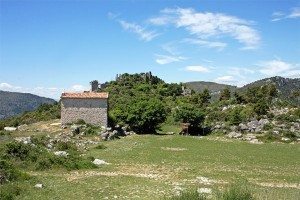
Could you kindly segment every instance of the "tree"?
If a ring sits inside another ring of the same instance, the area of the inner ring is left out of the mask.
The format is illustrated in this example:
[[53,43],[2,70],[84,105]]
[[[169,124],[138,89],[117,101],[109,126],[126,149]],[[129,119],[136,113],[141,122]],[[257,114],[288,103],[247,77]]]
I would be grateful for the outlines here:
[[228,87],[226,87],[223,91],[222,89],[219,99],[220,101],[225,100],[229,100],[231,96],[231,93]]
[[138,99],[130,105],[130,106],[127,111],[126,123],[134,130],[139,133],[154,133],[159,124],[163,122],[166,118],[166,111],[162,102],[159,100],[155,98],[152,98],[148,99]]
[[235,91],[234,93],[234,97],[236,102],[237,103],[239,104],[246,103],[246,100],[244,96]]
[[259,116],[266,115],[268,112],[269,107],[265,99],[260,99],[256,104],[255,102],[253,109],[255,113]]
[[200,97],[201,99],[201,103],[202,105],[206,105],[210,103],[211,96],[209,91],[206,87],[203,92],[202,92]]
[[206,105],[210,103],[211,96],[208,89],[206,87],[203,92],[199,93],[195,93],[191,95],[190,100],[193,104],[196,104],[200,106]]
[[184,123],[190,123],[191,125],[192,126],[197,127],[201,126],[200,125],[204,120],[205,115],[204,114],[201,110],[190,104],[183,104],[177,108],[175,113],[174,116],[175,120]]
[[237,125],[241,123],[242,121],[241,113],[240,112],[241,110],[236,108],[232,110],[229,114],[229,121],[231,125]]

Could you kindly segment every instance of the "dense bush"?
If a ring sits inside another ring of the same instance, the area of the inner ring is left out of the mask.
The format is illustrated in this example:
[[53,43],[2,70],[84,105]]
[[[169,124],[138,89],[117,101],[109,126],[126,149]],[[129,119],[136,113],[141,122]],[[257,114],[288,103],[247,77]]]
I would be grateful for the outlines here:
[[16,198],[17,196],[21,194],[22,190],[22,188],[15,183],[7,183],[9,184],[1,185],[0,186],[0,199],[3,200],[12,200]]
[[190,104],[184,104],[180,106],[179,105],[175,112],[174,116],[175,120],[184,123],[189,123],[194,127],[199,127],[204,120],[204,116],[205,116],[202,110],[199,109]]
[[224,191],[222,192],[217,195],[217,199],[224,200],[254,200],[254,198],[247,184],[246,183],[238,182],[231,185],[231,186]]
[[70,142],[59,142],[55,144],[55,149],[61,151],[65,151],[69,154],[67,157],[59,156],[54,155],[53,153],[48,151],[43,147],[43,143],[38,142],[38,143],[34,145],[22,144],[24,143],[14,141],[7,144],[5,146],[3,154],[3,159],[7,161],[16,163],[18,166],[36,170],[43,170],[57,167],[61,167],[65,168],[69,170],[84,168],[91,168],[95,167],[93,163],[86,159],[81,157],[75,145]]

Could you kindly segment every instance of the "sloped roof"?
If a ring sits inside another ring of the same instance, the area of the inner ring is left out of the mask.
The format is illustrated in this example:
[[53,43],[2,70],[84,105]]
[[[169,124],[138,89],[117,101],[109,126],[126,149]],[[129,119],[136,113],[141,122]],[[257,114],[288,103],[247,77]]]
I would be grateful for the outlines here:
[[67,98],[84,99],[107,99],[108,97],[108,93],[104,92],[98,93],[100,92],[84,92],[82,93],[62,93],[61,98]]

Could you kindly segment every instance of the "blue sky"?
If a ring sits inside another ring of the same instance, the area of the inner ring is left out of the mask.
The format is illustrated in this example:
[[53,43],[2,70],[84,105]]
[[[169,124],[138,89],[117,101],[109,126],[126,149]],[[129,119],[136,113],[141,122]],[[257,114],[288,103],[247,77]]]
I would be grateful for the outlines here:
[[125,72],[132,73],[149,71],[168,82],[203,81],[212,81],[241,86],[254,80],[277,75],[294,78],[300,78],[300,1],[263,1],[259,0],[223,1],[219,0],[195,1],[147,1],[143,0],[139,1],[74,1],[70,0],[58,1],[43,0],[37,1],[23,0],[6,1],[0,0],[0,90],[27,92],[58,99],[62,91],[80,91],[89,88],[89,81],[96,79],[101,82],[113,80],[116,74]]

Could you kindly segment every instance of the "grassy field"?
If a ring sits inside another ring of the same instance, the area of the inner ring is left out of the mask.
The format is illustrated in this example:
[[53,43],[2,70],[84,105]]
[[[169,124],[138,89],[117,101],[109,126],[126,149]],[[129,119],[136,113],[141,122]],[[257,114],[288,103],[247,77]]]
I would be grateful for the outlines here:
[[[213,190],[222,190],[238,180],[247,180],[252,191],[257,199],[300,199],[300,144],[282,144],[276,143],[260,144],[251,144],[246,142],[229,140],[212,136],[204,137],[192,137],[173,135],[133,135],[118,140],[102,142],[106,149],[97,149],[95,144],[83,156],[92,156],[110,163],[95,169],[71,171],[61,170],[34,171],[28,172],[33,178],[21,185],[25,190],[16,198],[21,199],[108,199],[161,199],[175,194],[183,190],[194,188],[209,188]],[[35,183],[42,183],[45,187],[41,189],[34,188]]]

